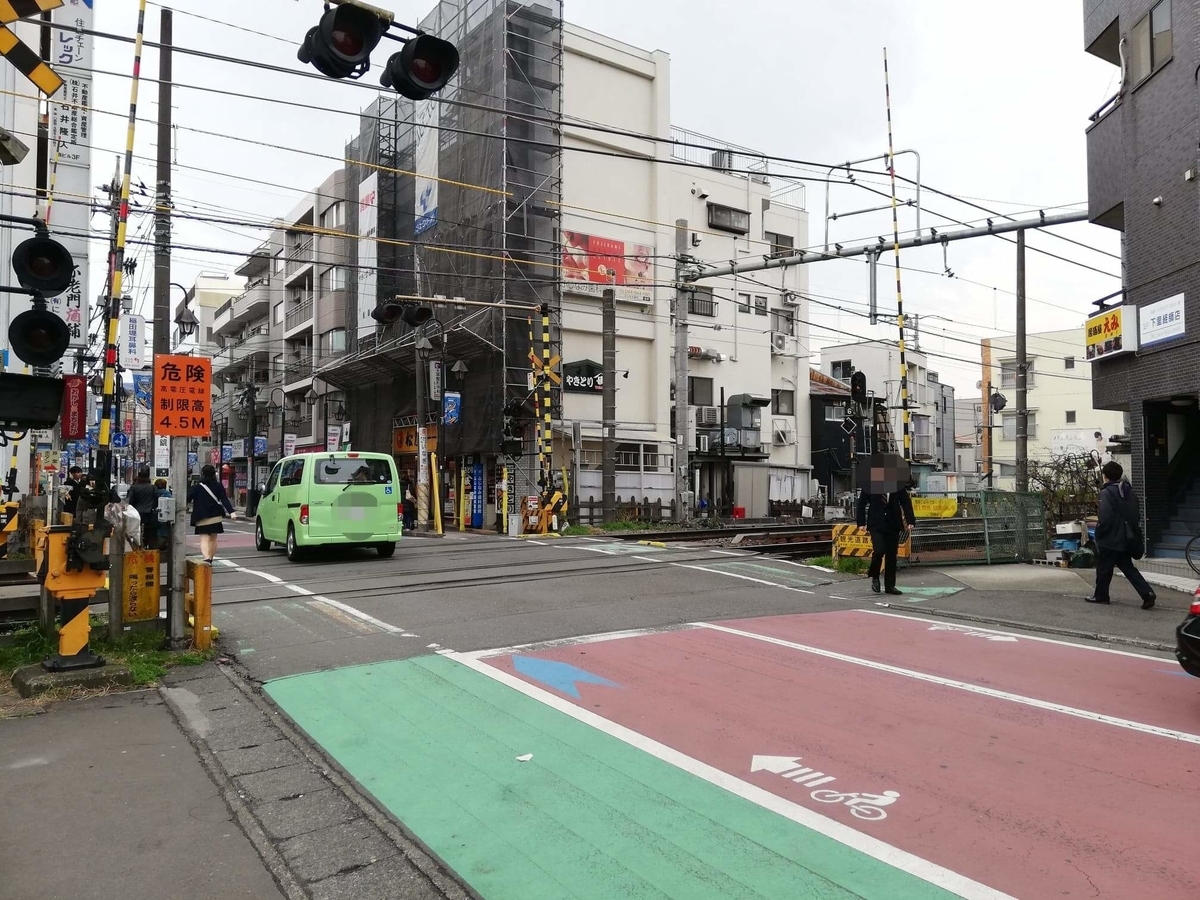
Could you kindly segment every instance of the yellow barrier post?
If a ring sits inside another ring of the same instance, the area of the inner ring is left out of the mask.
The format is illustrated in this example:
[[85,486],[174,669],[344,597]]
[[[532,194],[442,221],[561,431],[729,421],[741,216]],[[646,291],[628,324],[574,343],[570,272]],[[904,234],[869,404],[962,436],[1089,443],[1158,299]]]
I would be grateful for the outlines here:
[[185,594],[185,611],[193,631],[193,645],[196,650],[209,650],[214,630],[211,623],[211,610],[212,572],[211,565],[205,561],[188,560],[186,576],[188,589]]
[[434,508],[435,530],[438,535],[444,535],[443,524],[443,515],[438,464],[436,452],[430,452],[430,462],[432,483],[434,500]]

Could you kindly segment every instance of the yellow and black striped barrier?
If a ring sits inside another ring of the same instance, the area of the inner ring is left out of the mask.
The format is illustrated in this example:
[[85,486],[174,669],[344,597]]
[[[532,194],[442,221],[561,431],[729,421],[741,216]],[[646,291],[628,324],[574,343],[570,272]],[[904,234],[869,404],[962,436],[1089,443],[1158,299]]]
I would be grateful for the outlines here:
[[48,12],[63,5],[64,0],[0,0],[0,55],[5,58],[46,96],[53,96],[63,85],[63,79],[41,58],[37,52],[19,39],[14,32],[5,26],[22,19]]
[[[832,527],[832,536],[833,556],[835,560],[844,557],[853,557],[870,558],[873,554],[873,546],[870,534],[866,529],[853,524],[839,524]],[[898,547],[898,558],[909,558],[911,550],[911,533]]]
[[[91,652],[89,645],[89,606],[97,591],[104,586],[108,575],[107,568],[96,568],[72,559],[71,542],[80,538],[74,526],[41,526],[36,531],[35,555],[39,580],[49,593],[59,601],[60,619],[58,651],[42,662],[45,669],[52,671],[97,667],[104,664],[104,660]],[[99,545],[102,553],[105,541]]]

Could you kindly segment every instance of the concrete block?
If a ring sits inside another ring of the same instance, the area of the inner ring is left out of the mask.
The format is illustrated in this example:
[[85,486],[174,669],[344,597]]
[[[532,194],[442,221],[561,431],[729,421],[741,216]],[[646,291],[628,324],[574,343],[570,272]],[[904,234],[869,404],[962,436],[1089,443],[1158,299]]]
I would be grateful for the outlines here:
[[366,819],[360,818],[351,822],[336,825],[303,834],[281,843],[278,848],[291,870],[305,882],[313,882],[389,859],[399,854],[397,848]]
[[78,688],[100,689],[133,684],[133,678],[129,669],[123,665],[109,664],[94,668],[55,672],[46,671],[39,663],[17,668],[12,677],[12,684],[22,698],[26,698],[52,690],[62,688]]
[[235,777],[275,769],[302,762],[302,758],[288,741],[281,739],[249,749],[240,750],[216,751],[215,754],[221,766],[230,777]]
[[310,793],[327,789],[329,784],[321,775],[307,763],[300,763],[236,778],[234,783],[239,792],[245,794],[253,803],[276,800],[299,793]]
[[359,814],[357,809],[339,793],[330,788],[310,793],[297,792],[297,796],[259,804],[253,810],[268,835],[277,840],[282,840],[349,821]]

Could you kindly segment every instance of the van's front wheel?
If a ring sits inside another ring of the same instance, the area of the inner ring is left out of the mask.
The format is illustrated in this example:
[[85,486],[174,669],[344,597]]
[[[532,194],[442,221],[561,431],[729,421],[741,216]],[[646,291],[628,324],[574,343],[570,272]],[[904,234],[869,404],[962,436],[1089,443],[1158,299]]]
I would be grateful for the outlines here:
[[264,534],[261,519],[256,520],[255,540],[256,549],[261,552],[271,550],[271,541],[267,539]]
[[396,542],[383,542],[376,545],[377,554],[382,558],[389,558],[393,556],[396,548]]
[[285,547],[287,559],[293,562],[298,561],[302,556],[302,552],[297,542],[295,530],[293,524],[289,523],[288,528]]

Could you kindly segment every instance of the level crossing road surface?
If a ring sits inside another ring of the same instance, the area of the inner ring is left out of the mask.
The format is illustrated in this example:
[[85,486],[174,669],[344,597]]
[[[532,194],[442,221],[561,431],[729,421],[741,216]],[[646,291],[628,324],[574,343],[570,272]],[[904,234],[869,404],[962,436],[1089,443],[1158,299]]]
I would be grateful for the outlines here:
[[[1200,685],[1164,656],[1102,648],[875,606],[863,582],[789,562],[703,547],[650,547],[604,539],[535,542],[455,536],[442,540],[406,539],[391,561],[349,550],[296,564],[227,542],[214,577],[214,615],[225,644],[266,693],[321,749],[483,898],[982,898],[1197,898],[1200,880],[1193,847],[1200,768]],[[963,589],[950,578],[923,576],[911,599],[948,597]]]

